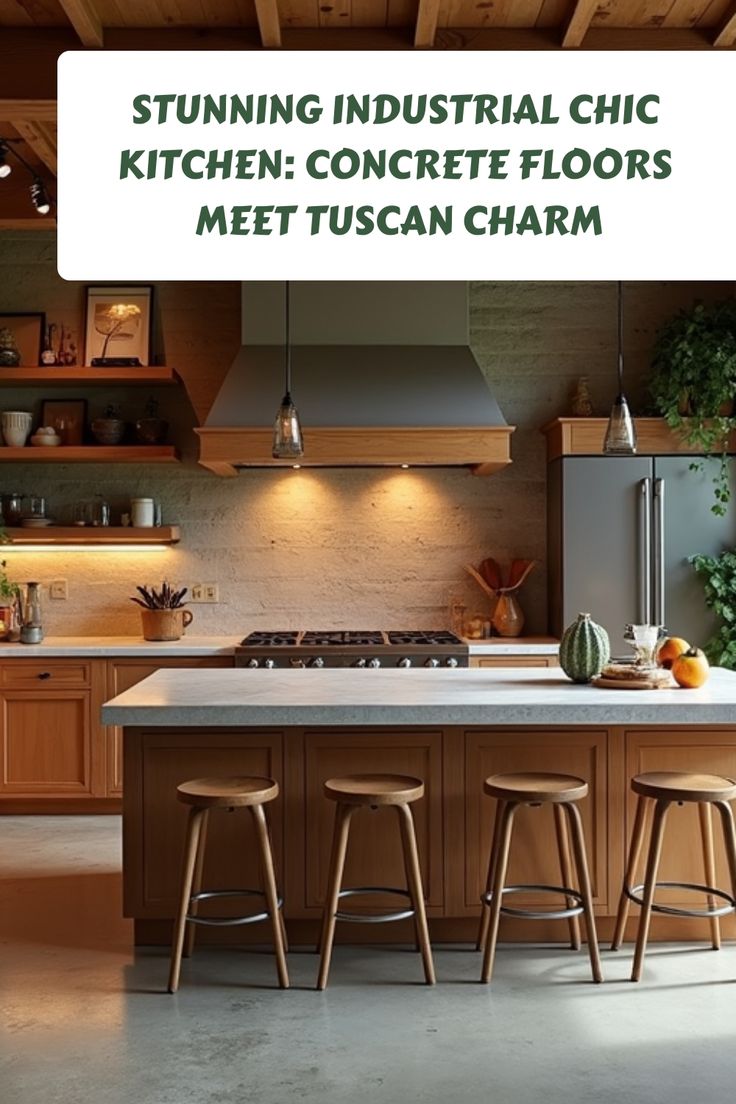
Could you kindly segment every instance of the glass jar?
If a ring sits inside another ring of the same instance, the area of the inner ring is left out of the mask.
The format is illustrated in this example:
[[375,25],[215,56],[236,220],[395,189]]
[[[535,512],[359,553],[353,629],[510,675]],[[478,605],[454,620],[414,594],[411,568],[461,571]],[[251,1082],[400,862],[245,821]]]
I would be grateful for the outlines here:
[[108,502],[103,499],[102,495],[97,494],[91,505],[91,525],[97,527],[105,527],[110,525],[110,506]]
[[35,495],[28,495],[23,499],[24,504],[22,513],[24,517],[38,519],[42,519],[46,517],[46,501],[44,497]]
[[16,526],[20,524],[23,511],[23,499],[21,494],[17,493],[10,493],[4,497],[3,508],[3,514],[6,526]]

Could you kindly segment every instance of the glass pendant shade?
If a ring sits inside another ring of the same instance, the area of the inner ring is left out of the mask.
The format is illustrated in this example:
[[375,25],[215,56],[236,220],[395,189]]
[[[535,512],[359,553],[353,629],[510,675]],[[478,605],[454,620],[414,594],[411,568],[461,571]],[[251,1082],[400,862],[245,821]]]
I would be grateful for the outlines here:
[[618,393],[611,410],[603,444],[603,453],[613,455],[632,455],[636,453],[637,445],[635,428],[623,387],[624,354],[623,349],[623,284],[618,282]]
[[290,394],[287,390],[283,398],[275,419],[272,456],[276,459],[292,459],[301,457],[303,453],[303,437],[298,413]]
[[288,280],[285,285],[285,392],[275,419],[273,436],[272,455],[274,459],[292,460],[302,457],[304,450],[303,437],[298,412],[291,396],[291,354],[290,331],[290,306],[289,285]]

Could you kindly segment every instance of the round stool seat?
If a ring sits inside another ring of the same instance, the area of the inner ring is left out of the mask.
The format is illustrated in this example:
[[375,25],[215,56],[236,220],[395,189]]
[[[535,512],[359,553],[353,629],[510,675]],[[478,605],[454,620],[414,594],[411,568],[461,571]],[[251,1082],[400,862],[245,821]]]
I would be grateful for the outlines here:
[[239,777],[219,778],[215,777],[190,780],[177,787],[177,799],[188,805],[203,809],[224,808],[261,805],[274,800],[279,794],[279,784],[272,779],[260,777]]
[[736,782],[725,777],[707,774],[683,772],[648,772],[634,777],[631,782],[632,790],[640,795],[656,799],[662,799],[683,802],[705,802],[730,801],[736,798]]
[[389,774],[357,774],[327,780],[324,784],[324,796],[341,804],[368,806],[401,805],[410,803],[424,797],[424,784],[422,780],[409,776]]
[[576,776],[539,772],[522,772],[489,776],[484,783],[484,792],[488,795],[504,801],[539,803],[572,803],[585,797],[588,792],[588,783]]

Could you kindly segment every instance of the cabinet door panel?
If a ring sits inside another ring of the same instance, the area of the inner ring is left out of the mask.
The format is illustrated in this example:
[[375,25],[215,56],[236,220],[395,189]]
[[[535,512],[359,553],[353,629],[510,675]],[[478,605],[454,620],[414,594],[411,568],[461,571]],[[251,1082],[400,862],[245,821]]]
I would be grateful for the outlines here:
[[[438,732],[415,733],[407,731],[347,734],[343,731],[335,735],[325,732],[305,732],[305,817],[304,838],[306,878],[304,904],[309,911],[322,909],[327,881],[336,803],[323,797],[323,783],[329,778],[350,774],[375,772],[403,774],[421,778],[425,783],[425,798],[412,804],[424,889],[431,912],[441,913],[444,901],[442,839],[442,734]],[[406,887],[398,819],[395,810],[361,808],[352,818],[343,886],[375,886]],[[345,906],[353,912],[378,908],[397,909],[398,897],[371,895],[363,905],[358,897]]]
[[3,768],[0,790],[7,794],[82,794],[91,792],[90,719],[89,693],[82,691],[62,691],[41,695],[20,691],[7,691],[2,696],[2,730]]
[[[604,907],[608,900],[607,855],[607,732],[603,730],[577,730],[556,737],[551,731],[466,732],[466,842],[465,904],[468,909],[479,909],[480,894],[484,890],[496,802],[483,793],[483,781],[492,774],[529,771],[563,773],[581,777],[589,783],[589,795],[579,805],[583,821],[595,905]],[[509,884],[560,884],[560,872],[552,808],[544,807],[521,807],[515,816],[507,880]],[[548,906],[557,899],[547,895],[516,894],[514,904],[538,903]]]
[[[716,774],[730,778],[736,778],[736,731],[692,730],[628,731],[626,735],[626,757],[627,779],[648,771],[679,771]],[[658,881],[674,881],[701,884],[705,883],[698,811],[696,804],[687,803],[682,806],[672,805],[668,813]],[[729,892],[729,876],[723,846],[719,814],[713,810],[713,822],[717,878],[717,884]],[[657,901],[698,908],[702,906],[703,898],[673,890],[657,892]],[[636,804],[636,795],[628,788],[626,812],[626,841],[628,847]],[[644,858],[636,881],[643,881]],[[724,922],[732,929],[732,917],[727,917]]]
[[544,668],[555,667],[559,665],[557,658],[553,656],[541,656],[529,655],[527,656],[489,656],[471,657],[469,662],[470,668]]

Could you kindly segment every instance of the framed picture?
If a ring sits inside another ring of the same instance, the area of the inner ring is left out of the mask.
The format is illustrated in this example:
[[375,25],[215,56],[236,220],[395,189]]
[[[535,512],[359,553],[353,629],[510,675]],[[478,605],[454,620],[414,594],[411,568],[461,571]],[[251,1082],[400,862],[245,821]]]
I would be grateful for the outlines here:
[[87,288],[85,330],[85,366],[147,366],[150,362],[153,287],[140,286],[91,286]]
[[87,413],[87,404],[85,399],[65,400],[44,400],[42,404],[41,421],[41,426],[53,426],[61,438],[62,445],[83,445]]
[[41,365],[41,355],[45,330],[45,314],[41,312],[18,312],[12,313],[0,312],[0,367],[37,366]]

